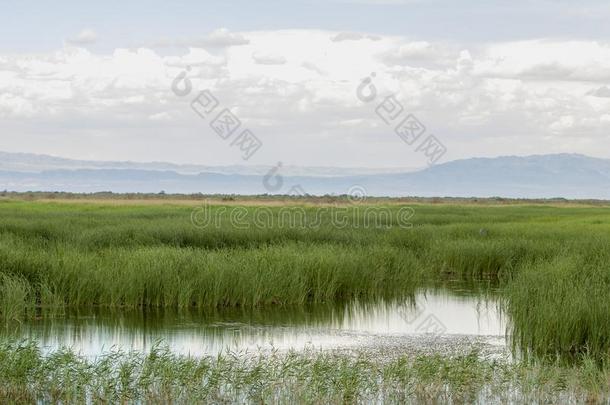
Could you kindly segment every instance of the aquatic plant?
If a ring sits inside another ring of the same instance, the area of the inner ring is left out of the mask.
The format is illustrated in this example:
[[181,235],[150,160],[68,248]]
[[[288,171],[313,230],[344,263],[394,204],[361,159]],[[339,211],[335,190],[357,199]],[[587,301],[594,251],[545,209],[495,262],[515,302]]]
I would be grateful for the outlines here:
[[0,401],[14,403],[80,403],[89,402],[132,403],[136,402],[207,403],[379,403],[561,403],[601,402],[610,398],[609,373],[590,363],[569,367],[558,365],[538,365],[506,362],[481,358],[476,351],[461,356],[419,355],[397,354],[390,358],[381,358],[364,352],[348,353],[331,352],[247,353],[228,353],[213,357],[196,358],[176,356],[161,346],[154,347],[149,353],[128,353],[114,351],[93,359],[84,358],[66,349],[43,355],[34,342],[4,341],[0,346]]

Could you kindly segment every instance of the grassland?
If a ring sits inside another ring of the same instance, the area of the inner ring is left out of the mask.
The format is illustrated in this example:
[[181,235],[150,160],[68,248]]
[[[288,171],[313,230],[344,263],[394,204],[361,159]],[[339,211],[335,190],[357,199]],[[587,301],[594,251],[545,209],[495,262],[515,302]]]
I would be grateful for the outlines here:
[[501,288],[516,350],[540,359],[573,361],[584,355],[600,363],[610,354],[610,209],[600,205],[566,203],[540,204],[445,204],[412,203],[416,215],[410,219],[413,227],[403,227],[396,219],[403,203],[395,200],[375,201],[369,208],[392,213],[373,225],[363,226],[364,205],[350,206],[347,201],[291,201],[314,219],[322,206],[342,206],[345,221],[341,226],[327,217],[317,226],[256,226],[255,218],[262,206],[278,218],[281,207],[256,200],[241,204],[248,226],[235,227],[228,210],[239,202],[216,200],[208,207],[219,226],[197,227],[192,222],[194,206],[170,200],[159,203],[144,201],[127,205],[100,201],[62,202],[5,200],[0,202],[0,313],[5,321],[59,311],[69,307],[150,308],[192,308],[259,307],[387,298],[409,294],[420,288],[456,279],[468,281],[484,280]]

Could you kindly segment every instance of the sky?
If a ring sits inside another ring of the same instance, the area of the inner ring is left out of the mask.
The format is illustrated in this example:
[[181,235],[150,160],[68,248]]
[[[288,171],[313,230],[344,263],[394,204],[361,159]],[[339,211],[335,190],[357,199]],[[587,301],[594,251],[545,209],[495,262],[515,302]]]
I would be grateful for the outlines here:
[[[48,154],[77,159],[155,161],[217,165],[288,165],[358,167],[423,167],[431,163],[483,156],[578,153],[610,159],[610,3],[602,1],[517,0],[513,1],[380,0],[218,1],[4,1],[0,1],[0,151]],[[192,103],[205,93],[217,108],[210,112],[194,111]],[[226,109],[241,123],[238,129],[217,126]],[[418,136],[400,136],[398,126],[415,118]],[[443,151],[432,160],[421,145],[433,138]],[[247,137],[256,148],[242,148]]]

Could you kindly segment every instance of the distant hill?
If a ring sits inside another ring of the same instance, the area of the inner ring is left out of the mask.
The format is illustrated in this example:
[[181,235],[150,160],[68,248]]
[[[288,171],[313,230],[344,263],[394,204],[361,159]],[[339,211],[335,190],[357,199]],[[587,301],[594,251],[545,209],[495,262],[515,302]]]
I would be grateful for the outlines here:
[[589,198],[610,199],[610,160],[594,158],[576,154],[556,154],[552,155],[538,155],[523,157],[512,156],[493,158],[475,158],[455,161],[433,167],[417,173],[392,177],[407,186],[418,192],[416,194],[466,197],[470,196],[489,197],[497,196],[523,198],[551,198],[555,197],[574,198]]
[[360,186],[371,196],[430,196],[477,197],[547,198],[610,199],[610,160],[571,154],[539,155],[523,157],[512,156],[493,158],[477,158],[453,161],[415,172],[395,173],[379,173],[366,169],[302,168],[294,167],[283,170],[283,187],[273,192],[263,187],[263,175],[270,169],[266,167],[249,168],[237,166],[228,168],[174,165],[169,163],[129,163],[76,161],[44,156],[0,153],[0,190],[19,191],[47,191],[92,192],[100,191],[157,193],[162,190],[168,193],[243,194],[287,194],[295,186],[312,195],[345,194],[354,186]]
[[[0,151],[0,171],[13,171],[34,173],[39,172],[57,170],[108,169],[159,171],[171,171],[181,174],[195,174],[204,173],[255,175],[264,175],[270,170],[271,166],[242,166],[238,165],[226,166],[209,166],[189,164],[182,165],[164,162],[148,162],[110,161],[93,161],[68,159],[54,156],[23,153],[9,153]],[[356,168],[312,167],[284,166],[282,172],[286,175],[312,176],[319,177],[329,177],[353,175],[411,172],[417,168],[390,168],[384,169]]]

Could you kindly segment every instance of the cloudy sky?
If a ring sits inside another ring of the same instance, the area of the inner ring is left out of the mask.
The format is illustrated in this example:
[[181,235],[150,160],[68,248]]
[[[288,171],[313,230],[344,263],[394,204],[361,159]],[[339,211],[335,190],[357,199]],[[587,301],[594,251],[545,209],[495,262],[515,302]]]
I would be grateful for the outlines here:
[[[603,1],[518,0],[514,1],[386,0],[204,1],[6,1],[0,2],[0,151],[41,153],[80,159],[154,161],[216,165],[271,164],[359,167],[422,167],[428,160],[415,141],[410,145],[393,132],[400,120],[411,113],[427,128],[420,141],[432,134],[447,149],[442,161],[478,156],[519,155],[570,152],[610,158],[610,3]],[[241,121],[241,127],[225,140],[210,128],[210,122],[226,107]],[[247,128],[263,145],[247,162],[233,140]],[[203,118],[191,109],[191,102],[205,89],[219,102],[214,114]],[[402,108],[383,116],[378,115],[377,106],[392,95]],[[367,76],[375,90],[375,99],[358,97],[358,88]],[[181,74],[191,83],[191,92],[174,91],[171,84]]]

